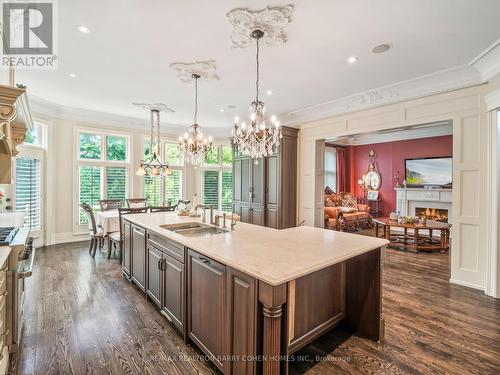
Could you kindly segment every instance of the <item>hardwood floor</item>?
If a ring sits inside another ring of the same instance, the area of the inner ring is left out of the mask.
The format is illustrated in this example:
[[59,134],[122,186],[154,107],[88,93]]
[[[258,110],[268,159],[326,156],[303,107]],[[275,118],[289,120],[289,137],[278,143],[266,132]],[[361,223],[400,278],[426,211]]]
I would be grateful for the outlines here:
[[[191,345],[185,345],[167,320],[161,316],[136,288],[123,279],[117,259],[107,260],[105,252],[98,253],[94,262],[88,254],[87,242],[53,246],[38,250],[34,275],[28,281],[25,310],[26,317],[18,366],[18,374],[211,374],[218,373],[214,366],[196,356],[201,353]],[[492,374],[500,372],[500,301],[486,296],[482,292],[448,283],[450,268],[448,254],[411,254],[389,249],[385,254],[383,311],[386,322],[386,337],[384,342],[379,344],[353,336],[339,330],[330,332],[298,352],[290,367],[290,374]]]

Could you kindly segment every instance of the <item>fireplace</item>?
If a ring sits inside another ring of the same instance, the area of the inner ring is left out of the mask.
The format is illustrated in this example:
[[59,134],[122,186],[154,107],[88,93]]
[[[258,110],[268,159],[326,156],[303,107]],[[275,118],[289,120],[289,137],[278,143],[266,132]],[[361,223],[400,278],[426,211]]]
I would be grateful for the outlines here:
[[420,217],[424,217],[424,216],[429,220],[433,220],[441,222],[448,223],[448,209],[435,208],[429,207],[415,207],[415,216]]

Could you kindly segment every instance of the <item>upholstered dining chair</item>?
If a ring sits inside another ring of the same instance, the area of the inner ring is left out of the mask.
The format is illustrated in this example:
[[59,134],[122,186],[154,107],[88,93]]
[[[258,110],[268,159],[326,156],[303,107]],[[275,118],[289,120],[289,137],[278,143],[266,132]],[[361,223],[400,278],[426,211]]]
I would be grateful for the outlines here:
[[128,208],[139,208],[146,207],[147,205],[147,199],[145,198],[130,198],[125,200]]
[[108,236],[108,260],[111,256],[113,248],[115,251],[118,245],[120,252],[120,263],[122,263],[123,251],[122,252],[123,240],[123,215],[130,214],[141,213],[145,213],[149,210],[147,207],[125,208],[118,208],[119,216],[119,231],[110,233]]
[[177,207],[177,205],[171,205],[169,206],[153,206],[149,207],[150,211],[150,212],[154,213],[155,212],[168,212],[175,211]]
[[103,240],[103,232],[102,228],[97,227],[93,210],[91,206],[85,203],[80,204],[80,206],[83,210],[87,217],[88,222],[89,232],[91,239],[89,250],[89,253],[94,259],[97,247],[102,248]]
[[105,211],[117,209],[121,207],[122,207],[122,201],[119,199],[104,199],[99,201],[101,209],[101,211]]

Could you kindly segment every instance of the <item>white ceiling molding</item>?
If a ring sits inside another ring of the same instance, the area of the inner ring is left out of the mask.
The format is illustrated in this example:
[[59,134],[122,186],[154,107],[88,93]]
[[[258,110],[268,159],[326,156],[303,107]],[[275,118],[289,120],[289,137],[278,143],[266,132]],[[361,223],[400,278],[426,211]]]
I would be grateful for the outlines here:
[[424,138],[451,135],[453,134],[453,127],[451,123],[440,123],[438,124],[430,124],[427,126],[416,128],[395,129],[391,129],[391,131],[383,132],[379,132],[368,134],[361,134],[357,135],[340,137],[326,141],[329,143],[339,145],[352,145],[354,146],[372,144],[389,142]]
[[[102,112],[87,109],[77,108],[60,105],[33,95],[29,95],[29,105],[34,117],[40,116],[68,121],[78,123],[92,124],[114,128],[149,131],[150,123],[150,118],[137,118]],[[161,127],[162,137],[172,137],[172,139],[177,139],[178,135],[185,131],[185,125],[174,124],[161,121]],[[210,128],[210,131],[215,141],[225,140],[230,136],[231,130],[231,126],[226,127]]]
[[277,45],[284,44],[287,40],[287,36],[284,29],[291,21],[291,17],[293,10],[293,4],[281,7],[268,7],[264,9],[255,11],[245,8],[239,8],[231,10],[227,13],[227,17],[234,28],[230,37],[233,48],[244,48],[255,45],[255,39],[251,37],[251,32],[256,29],[260,29],[266,33],[261,40],[262,43],[268,45]]
[[322,119],[355,111],[436,94],[480,84],[484,82],[480,74],[476,68],[469,65],[459,67],[445,70],[401,82],[376,89],[371,90],[344,98],[300,109],[284,114],[280,114],[280,118],[283,125],[293,126],[297,126],[303,123]]
[[191,63],[182,62],[178,62],[170,64],[170,67],[176,71],[178,77],[182,82],[187,83],[192,83],[193,81],[192,74],[198,74],[201,79],[208,80],[220,80],[216,73],[216,63],[213,59],[208,61],[199,61]]
[[496,41],[472,61],[471,61],[470,65],[475,67],[480,73],[483,81],[487,81],[496,75],[500,73],[500,39]]
[[484,97],[487,108],[487,111],[495,110],[496,109],[500,109],[500,89],[485,95],[485,97]]

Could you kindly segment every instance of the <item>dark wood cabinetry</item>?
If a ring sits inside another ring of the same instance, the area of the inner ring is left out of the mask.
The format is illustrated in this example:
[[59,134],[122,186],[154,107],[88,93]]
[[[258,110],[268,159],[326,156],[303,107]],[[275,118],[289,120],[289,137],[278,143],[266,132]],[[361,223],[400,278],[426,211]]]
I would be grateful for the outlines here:
[[156,305],[161,308],[162,303],[161,300],[161,286],[163,279],[162,270],[163,262],[162,264],[163,257],[162,253],[158,250],[152,246],[148,244],[147,249],[148,249],[147,258],[148,267],[147,270],[148,279],[147,288],[147,294]]
[[138,226],[132,224],[131,229],[131,277],[134,282],[141,290],[145,292],[146,280],[146,244],[145,229]]
[[122,246],[123,258],[123,274],[129,279],[131,275],[131,224],[125,220],[123,223],[123,242]]
[[296,226],[297,166],[297,143],[298,129],[284,127],[282,140],[277,154],[266,158],[259,159],[256,165],[250,157],[240,155],[235,149],[233,161],[233,211],[238,214],[243,222],[280,229]]
[[188,334],[189,338],[209,356],[214,357],[213,361],[222,372],[224,368],[224,362],[220,359],[226,355],[225,345],[226,325],[226,267],[223,265],[194,251],[189,250],[188,255]]

